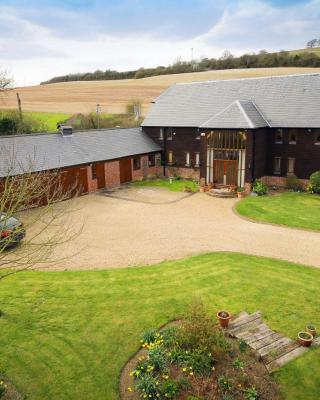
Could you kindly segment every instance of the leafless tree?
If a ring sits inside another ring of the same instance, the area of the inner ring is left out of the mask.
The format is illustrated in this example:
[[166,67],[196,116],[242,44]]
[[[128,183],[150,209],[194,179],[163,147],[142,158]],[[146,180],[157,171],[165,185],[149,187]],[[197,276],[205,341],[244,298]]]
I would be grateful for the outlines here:
[[13,82],[13,78],[9,76],[8,72],[0,69],[0,91],[3,91],[10,88],[12,86]]
[[[6,149],[0,147],[0,156],[5,157],[6,172],[4,177],[0,179],[0,281],[9,276],[22,271],[43,267],[65,261],[62,257],[57,256],[56,251],[61,244],[71,241],[80,234],[82,227],[81,222],[74,222],[71,214],[73,210],[72,202],[63,201],[77,194],[76,182],[68,185],[58,171],[34,171],[34,163],[32,159],[20,164],[12,154],[8,155]],[[20,245],[16,245],[17,236],[24,234],[26,231],[26,235]],[[18,227],[12,217],[17,217],[22,223]]]

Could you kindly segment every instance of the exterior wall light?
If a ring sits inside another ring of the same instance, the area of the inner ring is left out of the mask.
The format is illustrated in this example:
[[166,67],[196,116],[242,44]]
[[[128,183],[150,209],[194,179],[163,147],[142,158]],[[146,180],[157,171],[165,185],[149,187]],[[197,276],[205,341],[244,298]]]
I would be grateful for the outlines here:
[[203,137],[207,134],[205,132],[201,132],[201,137]]

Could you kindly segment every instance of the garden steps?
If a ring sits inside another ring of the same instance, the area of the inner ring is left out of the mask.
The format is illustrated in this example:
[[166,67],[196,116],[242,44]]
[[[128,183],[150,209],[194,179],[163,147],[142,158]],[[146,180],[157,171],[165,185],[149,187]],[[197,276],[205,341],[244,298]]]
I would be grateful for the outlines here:
[[[308,348],[300,346],[297,342],[283,335],[272,330],[263,322],[261,312],[257,311],[251,315],[245,312],[241,312],[233,317],[231,318],[228,329],[229,336],[245,341],[248,346],[256,352],[258,358],[264,363],[269,373],[270,373],[309,350]],[[320,336],[313,341],[312,347],[320,346]]]

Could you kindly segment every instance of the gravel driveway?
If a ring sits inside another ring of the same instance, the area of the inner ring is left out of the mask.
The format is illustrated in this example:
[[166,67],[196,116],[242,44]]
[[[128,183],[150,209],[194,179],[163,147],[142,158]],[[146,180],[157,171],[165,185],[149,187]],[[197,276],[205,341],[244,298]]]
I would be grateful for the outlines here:
[[184,193],[176,193],[160,188],[130,188],[119,190],[110,194],[93,194],[71,200],[75,207],[72,217],[75,221],[84,221],[83,231],[77,239],[70,243],[60,246],[56,253],[60,256],[67,257],[79,252],[63,263],[57,265],[51,269],[100,269],[110,267],[114,268],[155,263],[163,260],[180,258],[204,252],[221,251],[231,251],[278,258],[320,267],[320,233],[249,222],[236,215],[232,209],[237,199],[219,199],[211,197],[204,193],[198,193],[188,196]]

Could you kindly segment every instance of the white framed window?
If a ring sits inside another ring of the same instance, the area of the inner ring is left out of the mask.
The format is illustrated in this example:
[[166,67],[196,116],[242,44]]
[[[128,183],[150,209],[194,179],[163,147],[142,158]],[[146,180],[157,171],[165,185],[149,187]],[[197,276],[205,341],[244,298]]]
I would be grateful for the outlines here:
[[274,157],[274,166],[273,171],[275,175],[280,175],[281,173],[281,157]]
[[168,164],[173,164],[173,153],[174,152],[170,151],[168,153]]
[[200,153],[196,152],[195,155],[195,167],[199,167],[200,165]]
[[160,128],[159,135],[159,140],[163,140],[164,137],[163,132],[163,128]]
[[167,128],[167,140],[173,140],[173,129],[171,128]]
[[288,158],[287,173],[289,175],[290,175],[294,174],[295,168],[295,158]]
[[185,164],[186,166],[190,166],[190,152],[186,152],[185,155]]
[[294,145],[297,143],[297,133],[295,132],[290,132],[289,135],[289,144]]
[[283,142],[283,130],[281,129],[277,129],[275,135],[275,143],[278,144],[282,144]]

